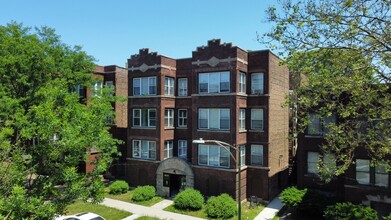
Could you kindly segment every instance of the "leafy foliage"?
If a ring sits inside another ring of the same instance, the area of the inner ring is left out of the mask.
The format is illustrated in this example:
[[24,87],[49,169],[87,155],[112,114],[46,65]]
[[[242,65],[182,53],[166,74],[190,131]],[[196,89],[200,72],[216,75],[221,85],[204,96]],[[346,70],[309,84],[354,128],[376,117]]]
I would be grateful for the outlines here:
[[154,186],[151,186],[148,185],[144,186],[139,186],[133,191],[133,195],[132,200],[137,201],[147,201],[151,199],[156,195],[156,191]]
[[118,180],[114,182],[109,186],[109,193],[112,194],[116,195],[125,193],[129,190],[129,186],[128,183],[122,180]]
[[186,188],[186,189],[177,194],[174,199],[174,206],[179,209],[186,209],[197,210],[201,209],[204,203],[204,198],[202,194],[197,190],[190,188]]
[[391,161],[387,158],[391,156],[391,94],[390,81],[391,59],[390,32],[391,24],[389,12],[391,5],[388,0],[348,0],[302,1],[284,1],[280,2],[280,8],[271,7],[268,11],[268,19],[275,24],[273,30],[266,34],[262,40],[263,42],[278,43],[285,52],[285,58],[291,72],[295,91],[290,101],[297,104],[299,127],[298,132],[304,132],[309,123],[309,112],[313,113],[324,119],[333,115],[338,119],[338,123],[323,124],[326,131],[322,133],[327,142],[322,146],[322,152],[335,154],[337,160],[334,167],[328,167],[323,162],[319,164],[319,173],[321,178],[327,182],[331,180],[332,175],[341,175],[353,162],[353,154],[360,146],[372,160],[373,165],[384,163],[391,165]]
[[208,216],[209,217],[214,218],[218,218],[227,219],[233,217],[237,212],[237,208],[235,200],[230,196],[229,195],[224,193],[216,197],[212,197],[208,199],[206,206],[206,212]]
[[[46,27],[38,28],[34,32],[18,23],[11,23],[0,27],[0,162],[0,214],[6,219],[20,219],[29,215],[39,219],[49,219],[55,215],[63,213],[66,205],[79,198],[86,199],[91,198],[95,201],[103,200],[104,188],[100,176],[107,168],[117,151],[116,146],[119,142],[112,138],[105,124],[107,116],[113,115],[111,103],[115,98],[109,95],[109,91],[103,90],[102,96],[89,98],[88,105],[81,103],[77,94],[73,92],[76,85],[90,86],[93,81],[91,74],[94,70],[93,58],[82,51],[80,47],[71,47],[61,42],[59,36],[55,34],[54,30]],[[78,172],[79,164],[87,159],[88,153],[85,149],[92,146],[101,152],[94,163],[96,167],[92,173],[86,174]]]
[[327,196],[316,191],[312,190],[307,190],[300,203],[297,208],[299,212],[305,214],[314,218],[321,218],[327,206],[329,206],[333,204],[335,204],[335,198]]
[[307,192],[307,189],[300,190],[295,187],[289,187],[285,189],[284,189],[280,195],[279,197],[282,202],[289,207],[290,207],[294,208],[299,206],[301,203],[303,199],[303,198]]
[[360,204],[361,205],[356,205],[349,202],[346,202],[342,203],[336,203],[335,205],[329,206],[326,209],[324,213],[324,217],[327,219],[331,219],[352,220],[359,219],[366,220],[376,220],[378,219],[377,212],[371,208],[370,207],[366,207]]

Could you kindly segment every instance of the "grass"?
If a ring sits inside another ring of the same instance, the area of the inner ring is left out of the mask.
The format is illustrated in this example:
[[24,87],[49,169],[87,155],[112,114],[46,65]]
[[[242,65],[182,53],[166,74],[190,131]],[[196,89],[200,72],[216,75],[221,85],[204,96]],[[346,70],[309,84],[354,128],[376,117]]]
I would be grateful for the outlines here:
[[[201,218],[208,218],[208,217],[205,211],[205,207],[204,205],[202,209],[196,211],[188,210],[183,210],[175,208],[175,207],[176,206],[172,205],[168,207],[163,210],[168,211],[186,215],[188,215]],[[265,207],[261,205],[256,207],[250,208],[249,207],[249,202],[246,202],[242,203],[242,214],[241,218],[244,219],[254,219],[261,211],[261,210]],[[237,215],[229,219],[233,219],[231,220],[237,219]]]
[[105,190],[105,197],[122,201],[136,204],[146,206],[151,206],[163,200],[165,198],[158,196],[156,196],[151,199],[152,200],[138,202],[134,201],[131,199],[133,195],[133,190],[129,190],[127,193],[116,195],[109,194],[109,190],[107,187]]
[[107,207],[99,204],[95,204],[87,202],[77,201],[67,207],[67,215],[76,214],[76,213],[85,212],[92,212],[102,216],[103,217],[107,220],[120,220],[126,217],[131,215],[133,213],[131,213],[113,208]]

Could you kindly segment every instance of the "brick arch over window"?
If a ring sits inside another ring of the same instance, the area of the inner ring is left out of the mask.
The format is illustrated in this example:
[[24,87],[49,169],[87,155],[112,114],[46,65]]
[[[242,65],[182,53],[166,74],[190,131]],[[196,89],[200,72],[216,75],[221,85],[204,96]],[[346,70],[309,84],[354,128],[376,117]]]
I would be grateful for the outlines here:
[[186,187],[190,187],[193,188],[194,186],[194,173],[191,167],[185,160],[178,158],[168,158],[160,163],[156,173],[156,186],[157,194],[161,195],[162,196],[169,196],[169,188],[163,186],[163,173],[170,174],[182,175],[186,176]]

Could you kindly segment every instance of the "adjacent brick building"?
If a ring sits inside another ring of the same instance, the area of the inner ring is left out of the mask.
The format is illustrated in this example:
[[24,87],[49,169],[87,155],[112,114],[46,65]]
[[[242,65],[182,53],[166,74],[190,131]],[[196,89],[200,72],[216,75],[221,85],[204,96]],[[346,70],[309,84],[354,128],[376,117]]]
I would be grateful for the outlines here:
[[[240,156],[243,160],[241,171],[242,199],[254,196],[269,200],[276,196],[287,184],[289,154],[288,149],[288,108],[282,107],[289,90],[289,72],[286,66],[280,65],[280,59],[268,50],[256,51],[246,51],[229,43],[223,43],[219,40],[210,40],[207,46],[198,47],[190,58],[174,59],[143,49],[128,59],[128,116],[125,178],[131,186],[146,185],[155,185],[159,194],[169,196],[174,194],[185,186],[197,188],[205,195],[209,196],[227,193],[238,199],[237,183],[238,179],[236,162]],[[240,150],[230,149],[230,151],[211,143],[193,144],[192,141],[200,138],[207,140],[217,140],[226,142]],[[235,158],[231,158],[231,153]]]

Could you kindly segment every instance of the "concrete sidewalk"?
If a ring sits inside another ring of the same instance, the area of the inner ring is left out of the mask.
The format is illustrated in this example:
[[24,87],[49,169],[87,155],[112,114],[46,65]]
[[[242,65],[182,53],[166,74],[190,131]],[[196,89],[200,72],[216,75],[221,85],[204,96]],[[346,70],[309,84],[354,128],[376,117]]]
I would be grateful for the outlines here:
[[255,220],[271,220],[281,209],[284,205],[280,200],[278,196],[277,196],[258,214],[255,218]]
[[133,213],[134,214],[124,219],[125,220],[130,220],[135,219],[141,216],[147,216],[156,217],[160,219],[175,220],[200,220],[203,218],[199,218],[180,214],[161,210],[173,203],[169,200],[164,200],[158,203],[151,207],[148,207],[121,201],[108,198],[105,198],[101,204],[110,207],[126,211]]

